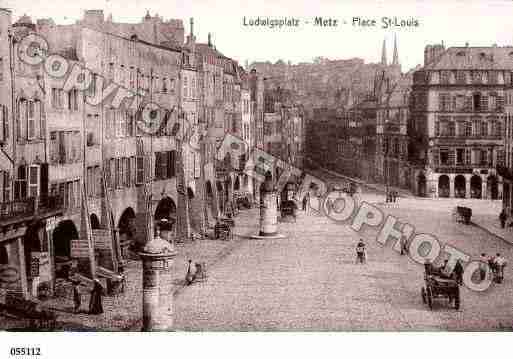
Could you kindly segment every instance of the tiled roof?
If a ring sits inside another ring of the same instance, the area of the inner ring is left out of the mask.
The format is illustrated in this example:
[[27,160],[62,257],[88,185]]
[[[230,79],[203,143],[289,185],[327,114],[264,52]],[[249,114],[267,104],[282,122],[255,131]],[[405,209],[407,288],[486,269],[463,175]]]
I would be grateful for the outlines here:
[[424,69],[431,70],[448,70],[469,69],[477,70],[500,69],[513,69],[513,47],[509,46],[505,47],[495,47],[453,47],[449,48],[442,53],[439,58],[427,65]]
[[205,55],[209,55],[208,54],[222,57],[224,56],[222,53],[207,44],[201,43],[197,43],[196,46],[196,50],[201,53]]

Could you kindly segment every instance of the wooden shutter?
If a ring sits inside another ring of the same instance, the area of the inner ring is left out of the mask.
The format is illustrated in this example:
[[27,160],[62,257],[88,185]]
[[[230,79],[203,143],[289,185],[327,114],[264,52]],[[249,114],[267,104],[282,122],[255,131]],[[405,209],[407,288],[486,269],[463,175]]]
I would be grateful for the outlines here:
[[49,173],[49,168],[48,163],[44,163],[40,165],[40,189],[39,189],[41,200],[42,202],[46,201],[47,197],[48,197]]

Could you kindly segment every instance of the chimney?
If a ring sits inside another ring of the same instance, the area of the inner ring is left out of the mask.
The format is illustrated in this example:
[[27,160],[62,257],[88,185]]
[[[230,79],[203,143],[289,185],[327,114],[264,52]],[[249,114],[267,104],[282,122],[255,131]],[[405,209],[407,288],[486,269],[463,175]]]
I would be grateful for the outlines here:
[[212,47],[212,39],[210,31],[208,34],[208,43],[207,43],[209,47]]

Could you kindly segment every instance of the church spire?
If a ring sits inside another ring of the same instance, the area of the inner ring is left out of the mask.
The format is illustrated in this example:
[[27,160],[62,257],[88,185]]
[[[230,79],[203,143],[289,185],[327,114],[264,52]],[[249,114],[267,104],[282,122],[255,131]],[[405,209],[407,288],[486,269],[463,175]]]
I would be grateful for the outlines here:
[[386,66],[387,65],[386,52],[386,39],[384,39],[383,42],[382,51],[381,64]]
[[399,64],[398,54],[397,43],[397,39],[395,35],[394,38],[394,46],[393,61],[392,65],[394,65],[398,66]]

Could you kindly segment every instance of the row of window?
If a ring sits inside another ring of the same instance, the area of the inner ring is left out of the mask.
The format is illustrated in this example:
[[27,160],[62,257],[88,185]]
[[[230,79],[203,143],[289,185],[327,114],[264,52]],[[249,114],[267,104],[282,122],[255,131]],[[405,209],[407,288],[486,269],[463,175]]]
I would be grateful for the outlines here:
[[[495,166],[493,159],[493,152],[491,149],[475,148],[441,148],[433,150],[433,159],[434,165],[471,165],[487,167],[491,167]],[[504,164],[505,157],[505,153],[502,149],[497,152],[496,164]]]
[[499,84],[499,71],[476,71],[478,70],[465,71],[461,70],[455,71],[442,70],[439,74],[441,84],[466,84],[470,83],[477,84]]
[[51,104],[52,108],[57,109],[66,109],[70,111],[75,112],[79,111],[79,101],[78,90],[74,89],[70,90],[71,91],[66,92],[61,88],[51,88]]
[[81,138],[80,131],[52,131],[50,134],[49,148],[50,156],[50,164],[67,164],[80,162],[82,159],[81,152]]
[[50,184],[50,195],[59,195],[64,201],[64,208],[71,210],[76,209],[80,209],[81,205],[81,197],[80,180],[76,180]]
[[502,122],[496,120],[492,121],[479,120],[470,122],[471,121],[457,121],[439,120],[435,122],[435,136],[448,137],[501,137],[502,135],[503,127]]
[[[144,157],[133,157],[112,158],[106,161],[104,166],[105,172],[105,179],[108,189],[119,189],[127,187],[131,187],[142,184],[149,178],[148,159]],[[89,189],[88,192],[93,193],[98,193],[99,189],[95,187],[94,189]],[[94,168],[92,176],[100,174],[94,172]]]
[[467,112],[471,111],[484,112],[495,112],[493,111],[501,112],[504,108],[504,97],[500,96],[496,93],[491,93],[487,95],[483,93],[475,93],[470,96],[466,96],[462,94],[452,95],[447,92],[440,92],[438,100],[438,107],[439,111],[454,111]]
[[148,74],[146,75],[132,66],[128,67],[123,65],[117,66],[113,63],[110,63],[107,75],[109,80],[130,90],[135,91],[136,89],[148,91],[152,88],[154,94],[159,93],[167,94],[168,93],[174,94],[176,91],[176,79],[173,78],[161,77],[154,75],[152,76]]

